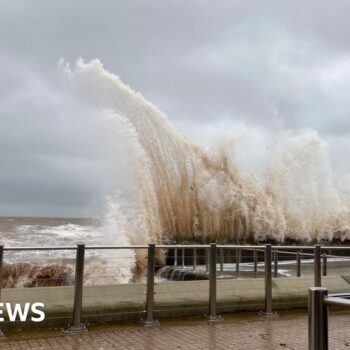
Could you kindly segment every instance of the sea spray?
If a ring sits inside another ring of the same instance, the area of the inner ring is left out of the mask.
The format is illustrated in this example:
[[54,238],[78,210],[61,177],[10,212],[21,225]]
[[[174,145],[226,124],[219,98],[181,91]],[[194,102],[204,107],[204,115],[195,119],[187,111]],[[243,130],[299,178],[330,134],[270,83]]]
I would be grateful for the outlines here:
[[140,223],[137,235],[124,231],[131,242],[141,243],[175,241],[205,241],[215,239],[229,241],[244,241],[274,239],[280,241],[285,239],[302,240],[306,241],[337,238],[342,239],[348,238],[350,233],[348,200],[341,197],[333,184],[326,145],[313,130],[297,134],[288,134],[271,153],[270,162],[266,168],[264,179],[259,181],[252,175],[243,175],[232,158],[229,148],[222,147],[220,152],[206,152],[185,138],[174,128],[163,113],[155,106],[121,82],[117,76],[106,71],[99,60],[95,60],[88,63],[78,60],[72,70],[67,64],[61,64],[73,87],[99,111],[111,111],[118,118],[125,118],[134,136],[135,146],[131,151],[135,160],[135,171],[137,179],[138,209],[138,217],[133,218]]
[[[178,132],[160,110],[120,81],[118,77],[106,71],[98,60],[86,63],[79,59],[72,69],[64,62],[60,63],[65,79],[66,92],[81,100],[83,110],[96,116],[113,134],[116,143],[123,144],[122,150],[128,159],[131,172],[127,175],[133,195],[112,195],[106,199],[107,214],[102,228],[81,226],[70,223],[53,227],[21,225],[19,234],[30,239],[30,232],[35,230],[44,241],[49,237],[62,240],[75,238],[88,244],[97,245],[127,246],[137,244],[176,242],[206,242],[214,240],[225,242],[244,242],[291,239],[297,241],[348,239],[350,232],[350,202],[348,182],[343,183],[341,188],[335,186],[329,161],[327,144],[312,129],[299,133],[280,130],[263,153],[254,130],[241,130],[239,136],[251,148],[239,146],[236,137],[223,137],[217,145],[209,150],[196,145]],[[41,285],[67,285],[73,283],[74,256],[62,252],[40,256],[40,266],[32,253],[26,252],[26,264],[19,264],[17,255],[6,254],[4,287],[36,286]],[[86,250],[85,284],[124,283],[141,280],[147,261],[147,250]],[[246,167],[241,164],[254,164],[257,157],[264,158],[263,165]]]

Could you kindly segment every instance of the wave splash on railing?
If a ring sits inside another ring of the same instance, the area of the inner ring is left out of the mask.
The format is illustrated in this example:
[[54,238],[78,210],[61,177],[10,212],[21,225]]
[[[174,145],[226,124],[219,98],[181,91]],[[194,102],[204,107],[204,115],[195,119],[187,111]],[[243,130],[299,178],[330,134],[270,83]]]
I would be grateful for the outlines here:
[[122,222],[122,234],[133,244],[171,240],[224,239],[230,241],[275,239],[281,241],[286,238],[298,240],[343,239],[349,237],[349,200],[341,195],[334,185],[328,159],[327,146],[314,131],[291,134],[271,151],[270,162],[266,169],[263,180],[253,176],[243,176],[234,159],[234,146],[225,140],[215,152],[205,151],[188,140],[177,131],[159,109],[120,81],[119,77],[106,71],[98,59],[87,63],[79,59],[73,68],[61,61],[61,66],[71,85],[72,90],[103,115],[120,120],[125,124],[130,143],[130,155],[133,159],[135,173],[138,180],[136,188],[138,201],[132,220],[122,218],[121,203],[112,203],[118,219],[118,223]]
[[[315,132],[310,131],[297,134],[287,133],[285,138],[276,144],[269,155],[269,162],[259,178],[253,173],[248,175],[240,169],[235,157],[235,144],[226,137],[215,150],[207,151],[196,145],[178,132],[158,108],[123,83],[117,76],[106,71],[100,61],[96,60],[86,63],[79,59],[72,68],[65,62],[59,63],[69,91],[103,119],[116,120],[122,131],[136,180],[133,205],[117,198],[110,200],[106,228],[112,234],[110,243],[122,246],[137,244],[173,242],[201,242],[219,240],[226,242],[275,240],[280,241],[287,239],[307,241],[338,238],[342,240],[350,237],[350,202],[348,197],[334,186],[326,145]],[[113,277],[119,275],[121,280],[140,279],[147,263],[145,250],[115,252],[121,266],[114,265]],[[61,272],[54,264],[43,269],[25,265],[18,270],[27,272],[32,278],[31,284],[38,284],[42,275],[52,274],[68,281],[70,277],[70,269]],[[93,281],[93,271],[104,267],[97,265],[103,261],[100,256],[87,265],[87,271]],[[110,266],[105,266],[102,274],[106,279],[111,273]],[[163,259],[159,252],[158,260]]]
[[[327,146],[313,130],[297,134],[287,133],[285,139],[279,141],[269,155],[269,161],[260,179],[253,173],[249,176],[241,170],[235,158],[235,144],[226,137],[215,150],[207,151],[196,145],[178,132],[158,108],[123,83],[117,76],[106,71],[100,61],[96,60],[86,63],[79,59],[73,67],[61,61],[60,66],[71,93],[103,119],[116,120],[122,129],[136,179],[134,200],[132,205],[116,198],[109,201],[108,230],[112,235],[110,243],[122,246],[137,244],[172,242],[201,242],[219,240],[227,242],[246,241],[263,241],[270,238],[279,241],[286,239],[307,241],[338,238],[342,240],[350,237],[350,200],[343,192],[335,187],[328,158]],[[147,263],[145,250],[130,251],[116,252],[115,258],[122,262],[122,266],[113,266],[117,271],[112,272],[123,280],[140,277]],[[38,284],[42,275],[52,274],[69,280],[70,272],[60,270],[54,264],[41,269],[26,265],[20,266],[19,271],[25,271],[34,278],[30,283]],[[103,257],[98,257],[86,266],[93,280],[92,270],[105,268],[103,274],[106,279],[111,274],[108,266],[98,266]],[[76,227],[59,227],[69,236],[76,231]]]

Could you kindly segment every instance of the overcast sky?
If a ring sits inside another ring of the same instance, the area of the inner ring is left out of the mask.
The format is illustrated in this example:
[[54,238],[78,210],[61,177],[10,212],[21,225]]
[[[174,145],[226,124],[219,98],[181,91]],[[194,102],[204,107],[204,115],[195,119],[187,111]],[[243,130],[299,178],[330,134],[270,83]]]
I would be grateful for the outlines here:
[[288,129],[293,130],[314,129],[329,143],[332,163],[336,172],[345,173],[349,172],[350,120],[350,2],[346,0],[270,1],[259,0],[213,1],[198,0],[102,1],[76,0],[72,1],[0,0],[0,215],[51,216],[97,216],[103,211],[103,198],[119,187],[127,187],[125,176],[119,176],[125,169],[114,161],[120,147],[109,128],[103,125],[97,127],[93,117],[65,91],[58,79],[57,63],[61,57],[72,63],[79,57],[89,60],[99,58],[108,70],[119,75],[121,79],[162,109],[177,128],[195,141],[207,145],[212,139],[235,127],[258,130]]

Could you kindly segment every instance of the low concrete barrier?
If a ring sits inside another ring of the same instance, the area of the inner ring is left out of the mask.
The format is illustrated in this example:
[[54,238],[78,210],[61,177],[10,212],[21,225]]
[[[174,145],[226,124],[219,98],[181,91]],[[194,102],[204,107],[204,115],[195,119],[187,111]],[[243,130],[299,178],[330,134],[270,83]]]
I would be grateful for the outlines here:
[[[120,284],[116,285],[94,286],[84,286],[83,303],[83,323],[89,323],[140,319],[145,311],[146,289],[145,284]],[[155,312],[157,317],[167,317],[206,314],[208,306],[209,286],[208,281],[186,281],[182,282],[164,282],[155,284]],[[73,307],[74,287],[39,287],[35,288],[2,289],[1,302],[18,303],[30,303],[41,302],[45,303],[46,320],[42,323],[34,323],[29,321],[20,325],[25,326],[64,326],[70,323]],[[264,279],[259,278],[255,279],[217,280],[217,307],[219,312],[228,312],[249,310],[254,311],[262,310],[264,306]],[[302,307],[307,307],[308,288],[313,286],[314,282],[313,277],[289,277],[273,279],[273,305],[275,310]],[[322,285],[328,289],[330,293],[341,293],[350,291],[349,279],[341,276],[328,276],[322,278]],[[4,328],[12,327],[15,323],[5,322]]]

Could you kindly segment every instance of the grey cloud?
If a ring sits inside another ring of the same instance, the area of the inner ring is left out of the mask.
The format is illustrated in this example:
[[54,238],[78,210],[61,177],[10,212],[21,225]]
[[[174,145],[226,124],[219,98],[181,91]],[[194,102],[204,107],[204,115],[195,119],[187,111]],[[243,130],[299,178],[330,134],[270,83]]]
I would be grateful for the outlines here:
[[0,1],[0,154],[2,166],[0,178],[0,214],[55,213],[65,215],[69,207],[74,216],[91,215],[101,212],[103,197],[117,187],[128,188],[126,159],[115,165],[115,155],[121,153],[109,128],[96,130],[96,124],[80,102],[75,100],[58,82],[56,64],[61,56],[71,62],[80,56],[87,60],[97,57],[113,72],[165,111],[171,121],[189,136],[208,135],[207,130],[223,125],[233,125],[237,121],[268,130],[282,128],[298,129],[313,128],[330,142],[334,166],[344,172],[349,159],[342,150],[350,130],[348,89],[350,82],[350,21],[350,3],[340,0],[329,2],[312,0],[305,2],[272,0],[266,1],[187,1],[183,0],[121,1],[38,1]]
[[129,175],[128,165],[123,158],[122,146],[118,144],[118,129],[111,135],[108,129],[116,127],[100,119],[87,109],[77,97],[70,93],[68,86],[58,84],[54,86],[45,78],[32,72],[27,72],[30,79],[19,79],[12,90],[8,85],[7,93],[1,98],[0,109],[1,122],[0,135],[0,157],[1,161],[0,184],[0,211],[2,215],[90,216],[100,215],[104,205],[104,196],[113,193],[118,186],[127,189],[129,184]]

